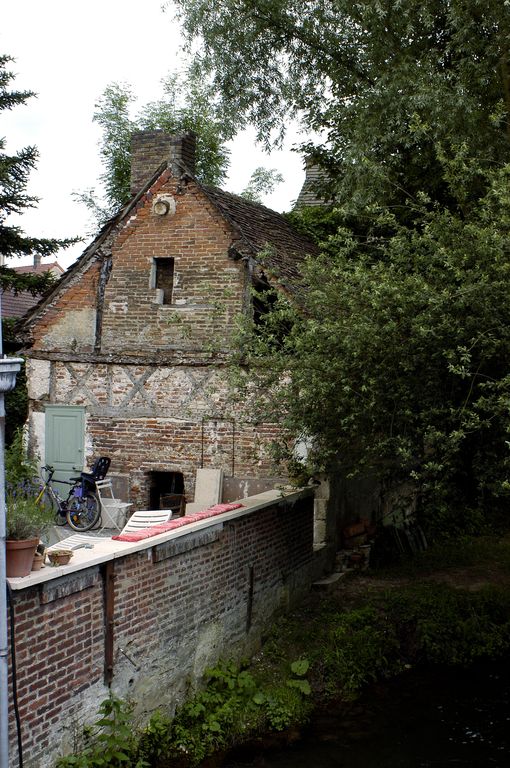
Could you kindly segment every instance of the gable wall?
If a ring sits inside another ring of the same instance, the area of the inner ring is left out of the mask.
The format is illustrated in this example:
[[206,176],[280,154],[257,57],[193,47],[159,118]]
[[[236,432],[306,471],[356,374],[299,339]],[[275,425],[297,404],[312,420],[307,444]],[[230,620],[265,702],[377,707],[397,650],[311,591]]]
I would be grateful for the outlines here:
[[[36,453],[44,456],[44,411],[46,404],[85,407],[85,462],[90,465],[93,457],[106,454],[112,458],[111,473],[126,478],[125,498],[144,509],[148,502],[149,471],[183,472],[187,501],[193,501],[196,469],[202,467],[223,469],[226,475],[263,478],[274,474],[268,447],[279,431],[276,425],[254,423],[250,404],[231,405],[225,368],[216,352],[227,348],[234,318],[248,302],[245,264],[227,256],[235,233],[192,181],[180,189],[169,173],[164,173],[123,226],[112,245],[112,267],[104,294],[100,351],[93,352],[101,253],[96,254],[98,259],[36,324],[29,365],[31,443]],[[175,259],[174,303],[162,306],[155,303],[156,291],[150,284],[152,261],[154,257]],[[175,214],[159,217],[150,210],[155,195],[171,194],[176,202]],[[81,344],[72,325],[77,325],[86,339]]]
[[60,351],[66,350],[87,353],[93,350],[94,342],[96,315],[96,299],[100,265],[96,262],[91,265],[88,270],[76,278],[62,295],[47,309],[43,312],[37,322],[33,327],[33,349],[41,350]]
[[[213,346],[224,347],[228,342],[234,317],[242,310],[245,296],[245,267],[227,256],[233,237],[230,228],[193,182],[179,184],[170,176],[164,181],[152,189],[152,200],[156,195],[170,194],[175,202],[175,213],[158,217],[152,210],[151,199],[139,208],[117,238],[112,250],[112,271],[105,291],[101,352],[132,354],[134,350],[155,351],[179,349],[197,349]],[[153,258],[174,258],[174,286],[171,305],[156,304],[156,289],[150,285]]]

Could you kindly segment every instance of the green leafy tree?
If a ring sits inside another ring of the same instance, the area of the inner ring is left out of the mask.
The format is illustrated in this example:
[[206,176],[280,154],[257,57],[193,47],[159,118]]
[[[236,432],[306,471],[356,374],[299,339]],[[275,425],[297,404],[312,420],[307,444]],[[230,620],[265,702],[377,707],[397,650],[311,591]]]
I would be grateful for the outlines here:
[[97,223],[103,223],[114,215],[119,208],[130,200],[130,146],[131,136],[135,131],[160,129],[170,133],[191,131],[197,134],[197,157],[196,170],[198,178],[206,184],[220,184],[225,178],[229,162],[229,152],[226,146],[228,134],[224,123],[215,116],[212,93],[206,82],[193,75],[183,77],[175,74],[168,77],[163,83],[163,98],[147,104],[132,118],[131,114],[136,97],[128,84],[112,83],[105,90],[96,105],[94,119],[102,129],[100,152],[103,169],[100,179],[104,192],[103,200],[94,189],[75,194],[76,198],[88,207]]
[[242,333],[242,359],[258,379],[261,391],[271,391],[270,414],[279,414],[290,433],[308,442],[308,468],[310,472],[340,468],[346,476],[363,470],[393,481],[412,480],[420,490],[421,516],[431,532],[477,532],[489,514],[495,520],[508,503],[510,412],[510,193],[510,165],[484,174],[487,192],[471,209],[468,217],[438,205],[431,211],[426,201],[413,208],[413,227],[399,222],[393,213],[380,212],[379,229],[391,228],[392,237],[375,236],[362,247],[350,228],[340,229],[324,243],[324,255],[305,264],[301,307],[280,297],[274,309]]
[[[103,200],[93,188],[76,194],[76,198],[88,207],[96,223],[103,224],[116,213],[119,208],[130,200],[130,148],[131,136],[135,131],[160,129],[170,134],[191,131],[197,135],[196,175],[205,185],[220,186],[224,184],[229,166],[229,152],[227,142],[235,132],[231,123],[215,109],[215,101],[212,90],[205,79],[192,72],[186,76],[170,75],[163,83],[163,97],[157,101],[148,103],[132,118],[131,113],[136,97],[129,85],[114,83],[108,86],[97,103],[94,119],[102,128],[100,152],[103,169],[100,179],[104,192]],[[273,169],[260,168],[256,169],[242,195],[252,200],[260,202],[262,195],[271,192],[282,179],[281,175]]]
[[[240,124],[255,124],[262,140],[278,139],[292,118],[299,120],[305,130],[321,137],[303,146],[330,175],[329,194],[355,212],[373,202],[402,207],[416,193],[425,187],[432,198],[442,201],[450,192],[442,177],[438,151],[455,158],[460,142],[484,169],[507,158],[510,129],[508,114],[510,106],[510,6],[500,0],[387,0],[357,3],[350,0],[221,0],[212,4],[206,0],[174,0],[190,42],[200,45],[195,64],[198,71],[212,75],[213,84],[221,96],[221,113]],[[478,193],[482,179],[474,175],[466,191],[467,198]]]
[[273,414],[281,415],[290,432],[308,442],[310,469],[341,467],[345,474],[367,468],[378,477],[413,481],[419,491],[422,512],[431,529],[478,529],[489,513],[505,508],[508,483],[510,381],[508,377],[510,305],[510,275],[508,246],[510,107],[510,4],[494,0],[386,0],[362,3],[334,0],[222,0],[212,5],[204,0],[174,0],[191,43],[199,42],[196,70],[211,74],[224,112],[256,125],[261,138],[276,142],[292,117],[317,138],[302,147],[325,172],[322,195],[333,202],[328,210],[292,214],[295,223],[318,237],[324,255],[305,266],[300,307],[279,298],[272,311],[258,316],[257,327],[249,329],[251,345],[243,347],[243,359],[272,395]]
[[247,186],[240,195],[251,202],[261,202],[263,195],[271,193],[279,183],[283,182],[284,178],[283,175],[274,169],[269,169],[262,167],[258,167],[253,172]]
[[[73,239],[62,240],[32,237],[25,234],[19,226],[8,223],[8,217],[12,214],[22,214],[25,210],[37,206],[38,199],[26,192],[29,175],[36,165],[38,155],[36,147],[26,147],[11,155],[5,151],[6,143],[5,138],[0,138],[0,253],[3,258],[26,256],[47,256],[77,241]],[[50,273],[39,275],[30,273],[18,274],[4,265],[0,269],[0,287],[16,291],[26,290],[38,294],[51,284],[52,278]],[[9,109],[22,105],[35,94],[30,91],[16,91],[9,87],[15,75],[7,69],[13,59],[6,55],[0,55],[0,110]]]

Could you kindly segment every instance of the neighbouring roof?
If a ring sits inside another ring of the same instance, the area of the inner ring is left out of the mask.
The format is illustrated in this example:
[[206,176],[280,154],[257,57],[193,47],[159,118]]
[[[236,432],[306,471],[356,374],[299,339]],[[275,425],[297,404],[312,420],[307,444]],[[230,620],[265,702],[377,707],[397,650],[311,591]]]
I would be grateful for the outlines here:
[[314,206],[324,206],[326,203],[324,194],[321,195],[321,186],[324,186],[327,179],[324,169],[311,163],[306,165],[306,176],[295,205],[296,208]]
[[15,294],[10,291],[1,292],[1,318],[20,318],[40,300],[40,296],[34,296],[30,293],[25,291]]
[[[1,292],[1,318],[20,318],[40,301],[40,295],[33,295],[27,291],[23,291],[16,294],[8,290]],[[56,277],[60,277],[65,271],[56,261],[49,263],[39,263],[31,265],[21,266],[13,268],[15,272],[24,274],[29,273],[33,273],[42,274],[49,271]]]
[[48,262],[42,263],[42,262],[32,265],[26,265],[13,268],[18,273],[34,273],[41,274],[49,271],[57,277],[63,274],[65,269],[56,261],[50,263]]

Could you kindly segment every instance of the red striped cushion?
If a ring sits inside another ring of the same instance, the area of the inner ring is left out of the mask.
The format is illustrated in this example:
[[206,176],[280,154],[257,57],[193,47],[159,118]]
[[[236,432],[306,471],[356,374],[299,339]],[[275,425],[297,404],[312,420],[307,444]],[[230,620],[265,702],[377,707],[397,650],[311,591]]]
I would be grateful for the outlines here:
[[137,531],[122,533],[111,538],[114,540],[128,542],[137,542],[186,525],[214,516],[243,507],[241,503],[221,503],[200,512],[177,518],[168,522],[155,525],[148,528]]

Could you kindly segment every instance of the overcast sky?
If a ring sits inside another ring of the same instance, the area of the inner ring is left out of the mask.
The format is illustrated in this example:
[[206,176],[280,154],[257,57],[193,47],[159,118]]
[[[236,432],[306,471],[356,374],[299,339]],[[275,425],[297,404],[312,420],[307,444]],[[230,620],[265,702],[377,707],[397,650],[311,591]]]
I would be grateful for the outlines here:
[[[38,166],[32,174],[29,191],[41,198],[38,208],[24,214],[19,222],[27,234],[42,237],[59,237],[84,236],[90,229],[90,217],[86,209],[72,198],[72,193],[96,186],[101,169],[98,157],[99,128],[91,121],[95,103],[107,85],[113,81],[131,83],[142,104],[162,96],[160,81],[169,73],[183,68],[179,29],[171,13],[161,11],[161,0],[89,0],[81,3],[64,0],[26,0],[22,2],[6,2],[2,8],[0,34],[0,51],[17,59],[10,69],[17,74],[12,88],[34,91],[39,95],[22,106],[0,113],[0,136],[7,137],[7,150],[13,152],[27,145],[36,145],[40,155]],[[298,194],[304,177],[301,158],[290,150],[291,140],[285,150],[268,156],[254,145],[253,137],[249,133],[237,138],[232,147],[230,178],[224,187],[233,192],[241,192],[257,165],[278,168],[286,179],[263,203],[279,211],[288,210]],[[86,242],[59,254],[58,260],[65,267],[77,258],[85,247]]]

